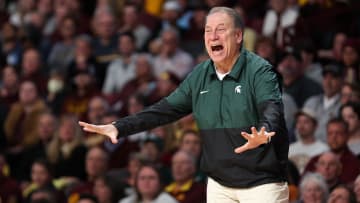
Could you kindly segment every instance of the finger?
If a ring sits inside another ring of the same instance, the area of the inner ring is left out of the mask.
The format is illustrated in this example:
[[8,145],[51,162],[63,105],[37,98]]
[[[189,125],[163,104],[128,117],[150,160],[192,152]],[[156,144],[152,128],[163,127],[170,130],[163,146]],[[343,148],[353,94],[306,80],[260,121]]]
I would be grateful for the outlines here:
[[260,135],[265,135],[265,127],[261,127],[260,131]]
[[241,135],[247,140],[251,139],[252,136],[249,134],[245,132],[242,132]]
[[78,124],[83,127],[86,127],[84,126],[88,125],[88,123],[80,121],[79,120]]
[[255,136],[257,136],[258,133],[255,127],[251,127],[252,134]]
[[277,134],[274,132],[269,132],[265,134],[269,137],[275,136],[273,135]]
[[245,144],[241,146],[236,148],[234,151],[235,153],[239,154],[247,150],[248,150],[248,142],[246,143]]

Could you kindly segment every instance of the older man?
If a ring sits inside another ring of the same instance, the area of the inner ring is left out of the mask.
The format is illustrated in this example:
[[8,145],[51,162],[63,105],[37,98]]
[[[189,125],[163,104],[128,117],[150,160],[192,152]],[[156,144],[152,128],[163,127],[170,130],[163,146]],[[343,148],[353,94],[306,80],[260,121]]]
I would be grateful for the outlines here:
[[[283,112],[279,79],[272,67],[267,61],[248,51],[242,47],[243,35],[243,23],[237,12],[232,9],[224,7],[214,7],[209,13],[206,20],[204,39],[206,48],[210,58],[197,66],[187,77],[178,88],[167,97],[143,111],[107,125],[95,125],[79,122],[85,131],[95,132],[108,136],[115,144],[118,137],[128,135],[171,122],[192,113],[197,121],[203,140],[203,145],[201,161],[201,168],[209,177],[207,188],[207,202],[239,202],[243,203],[256,202],[268,202],[277,203],[288,202],[288,188],[285,181],[288,150],[288,141]],[[276,133],[275,139],[269,140]]]

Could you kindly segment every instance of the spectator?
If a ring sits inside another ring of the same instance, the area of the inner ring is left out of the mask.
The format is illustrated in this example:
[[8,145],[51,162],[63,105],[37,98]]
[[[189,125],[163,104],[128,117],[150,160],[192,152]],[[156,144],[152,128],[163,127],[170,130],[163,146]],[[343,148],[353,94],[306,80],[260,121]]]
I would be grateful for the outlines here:
[[80,195],[80,196],[77,202],[78,203],[99,203],[96,197],[96,196],[89,194],[84,194]]
[[342,185],[341,185],[337,187],[330,193],[327,203],[356,203],[356,197],[354,193],[351,189],[346,186]]
[[68,90],[66,86],[66,82],[63,74],[57,71],[52,71],[50,74],[47,84],[47,93],[45,101],[46,101],[47,105],[56,116],[59,116],[62,112],[62,108],[58,108],[62,106]]
[[[348,127],[346,122],[338,118],[334,118],[329,121],[327,125],[327,143],[329,147],[331,152],[335,153],[339,157],[342,167],[342,172],[340,176],[341,182],[345,184],[352,183],[360,172],[360,162],[356,157],[349,149],[347,145],[347,141],[349,137]],[[315,171],[315,164],[319,158],[319,155],[311,159],[305,168],[305,172],[310,171]]]
[[68,201],[71,202],[75,202],[80,195],[85,194],[93,194],[95,180],[105,174],[108,168],[108,162],[109,158],[107,153],[104,149],[94,146],[96,147],[91,147],[86,154],[85,163],[86,181],[74,182],[75,186],[74,184],[70,189]]
[[322,60],[329,61],[335,61],[340,62],[342,58],[343,48],[344,44],[347,39],[347,35],[346,34],[342,32],[339,32],[334,35],[334,36],[332,44],[332,48],[329,50],[322,50],[322,49],[318,51],[318,55]]
[[2,70],[1,78],[0,93],[1,102],[0,103],[4,104],[6,107],[10,107],[12,103],[16,102],[18,100],[19,82],[19,76],[14,67],[10,66],[5,66]]
[[323,80],[322,84],[324,92],[323,94],[316,95],[311,97],[305,102],[304,107],[309,109],[315,113],[316,118],[318,122],[318,126],[315,133],[315,137],[320,140],[326,142],[326,127],[327,123],[330,119],[338,116],[339,109],[341,105],[340,100],[340,93],[343,80],[343,74],[342,67],[336,64],[330,64],[323,67]]
[[64,195],[61,191],[57,190],[57,189],[53,183],[53,171],[49,162],[44,159],[40,159],[35,161],[32,165],[31,172],[31,181],[29,185],[23,190],[23,194],[24,196],[27,200],[27,202],[32,202],[30,201],[34,198],[32,196],[36,194],[36,191],[42,190],[46,190],[54,194],[57,201],[60,202],[62,201],[60,200],[64,200]]
[[93,51],[91,43],[91,39],[90,36],[84,34],[79,36],[75,39],[75,55],[69,65],[66,69],[64,74],[66,77],[67,83],[73,83],[73,81],[76,75],[80,72],[88,72],[95,78],[98,85],[99,87],[100,82],[96,76],[98,72],[100,67],[97,63],[94,56],[93,55]]
[[45,95],[46,89],[47,79],[44,75],[43,73],[46,72],[43,68],[42,70],[41,58],[40,53],[35,49],[31,48],[24,51],[22,60],[21,71],[21,77],[20,77],[22,81],[26,80],[30,80],[34,82],[36,86],[39,91],[39,95],[41,96]]
[[324,143],[316,139],[314,135],[315,129],[316,131],[317,121],[313,113],[307,109],[304,108],[296,114],[296,131],[298,134],[298,141],[289,145],[289,159],[293,161],[297,167],[300,173],[303,173],[305,167],[312,157],[319,155],[324,152],[328,150],[328,146]]
[[276,48],[273,40],[269,37],[259,36],[256,41],[254,46],[254,52],[260,56],[267,60],[272,64],[277,64]]
[[10,168],[5,156],[6,155],[1,152],[0,153],[0,193],[1,201],[5,203],[11,202],[16,203],[20,203],[22,202],[22,198],[20,186],[15,179],[11,178],[10,175]]
[[302,60],[302,68],[303,66],[305,72],[305,76],[306,76],[321,85],[323,80],[322,73],[322,66],[319,62],[315,61],[317,60],[317,55],[316,51],[317,51],[313,42],[309,40],[305,40],[300,47],[300,52]]
[[177,203],[177,201],[167,193],[163,191],[161,176],[161,174],[155,167],[148,165],[144,165],[139,169],[135,185],[136,190],[136,194],[127,197],[122,199],[119,203],[145,202],[160,203],[166,202],[167,203]]
[[36,123],[36,137],[38,141],[33,145],[25,148],[22,154],[21,160],[19,160],[20,166],[13,169],[18,171],[19,176],[20,180],[25,182],[30,179],[29,175],[31,174],[31,167],[34,161],[38,159],[46,159],[47,157],[46,153],[49,147],[50,142],[54,136],[58,126],[57,119],[52,113],[48,112],[42,112],[39,116],[35,123]]
[[320,203],[325,203],[327,199],[329,191],[326,183],[322,176],[318,174],[314,173],[307,173],[303,178],[300,184],[300,192],[301,196],[299,201],[297,202],[302,203],[315,203],[313,202]]
[[292,97],[296,103],[298,108],[302,108],[305,101],[312,96],[322,93],[322,89],[321,86],[304,75],[304,71],[301,65],[302,61],[300,53],[296,50],[293,49],[285,52],[283,58],[281,59],[277,69],[283,77],[283,84],[284,92],[288,93]]
[[97,198],[99,203],[116,203],[125,196],[124,193],[123,189],[124,189],[122,185],[110,176],[109,175],[105,175],[103,176],[99,176],[99,177],[95,179],[94,190],[93,188],[93,193]]
[[54,170],[54,175],[56,178],[60,177],[64,177],[68,176],[77,178],[84,181],[86,175],[85,170],[85,156],[87,150],[83,143],[83,138],[80,130],[77,124],[77,118],[73,115],[63,115],[60,121],[59,127],[55,135],[51,141],[48,148],[47,155],[48,159],[53,166]]
[[264,36],[273,38],[275,42],[277,48],[283,49],[286,45],[290,44],[289,36],[285,36],[290,32],[286,31],[286,30],[294,26],[299,15],[298,11],[289,7],[286,0],[270,0],[270,9],[266,13],[262,29],[262,33]]
[[142,50],[144,49],[146,44],[150,38],[152,33],[150,29],[143,25],[139,18],[140,14],[140,9],[134,4],[126,4],[123,9],[122,18],[122,26],[118,29],[119,33],[131,32],[134,36],[135,40],[135,44],[136,50]]
[[186,203],[199,202],[197,203],[205,202],[206,198],[205,192],[206,190],[204,185],[195,181],[196,165],[196,161],[195,157],[187,152],[183,151],[179,151],[175,153],[172,159],[172,174],[174,181],[168,185],[164,190],[171,194],[175,199],[177,199],[179,203]]
[[356,84],[344,83],[341,89],[341,97],[340,101],[342,105],[343,105],[349,102],[360,102],[360,85],[358,84]]
[[0,41],[1,46],[2,44],[2,50],[0,51],[0,55],[1,55],[5,58],[6,64],[10,65],[11,66],[17,66],[20,64],[22,51],[22,46],[19,39],[18,38],[18,31],[17,27],[12,24],[8,22],[7,22],[2,25],[2,27]]
[[174,73],[179,79],[184,79],[187,74],[192,70],[193,63],[193,59],[190,54],[185,52],[179,48],[180,42],[180,37],[177,31],[173,29],[165,29],[161,34],[161,38],[162,42],[161,49],[159,55],[155,57],[154,66],[154,71],[156,76],[159,76],[162,72],[166,71],[170,71]]
[[36,135],[36,126],[34,122],[37,120],[41,113],[46,110],[46,106],[44,102],[40,98],[36,87],[34,82],[30,81],[25,81],[20,84],[19,96],[19,100],[12,105],[10,111],[7,116],[5,123],[4,128],[7,138],[9,150],[13,153],[18,153],[22,151],[24,147],[30,146],[34,144],[38,141],[38,137]]
[[329,190],[330,192],[336,187],[341,184],[340,177],[340,176],[342,172],[342,166],[338,156],[335,153],[331,152],[323,152],[319,157],[316,164],[316,169],[315,171],[321,175],[322,175],[326,182]]
[[342,119],[344,119],[347,123],[349,127],[349,136],[348,143],[347,143],[350,150],[356,155],[360,155],[360,107],[359,103],[350,102],[350,103],[345,104],[340,108],[340,112]]
[[352,83],[358,82],[360,79],[360,69],[359,71],[360,65],[360,42],[355,40],[356,39],[350,39],[346,40],[343,47],[342,58],[342,63],[344,64],[345,74],[344,74],[346,83],[347,82]]
[[117,42],[117,38],[115,34],[116,24],[113,14],[107,9],[103,9],[101,10],[96,10],[94,14],[92,23],[93,31],[96,36],[93,41],[93,45],[94,55],[96,62],[99,66],[97,75],[97,79],[101,88],[107,71],[107,68],[111,61],[112,61],[118,57],[116,53],[116,49],[118,44]]
[[49,55],[48,61],[48,65],[50,70],[56,70],[60,72],[65,72],[67,67],[73,59],[74,58],[75,46],[75,37],[76,33],[77,25],[74,18],[70,17],[65,17],[60,23],[58,29],[61,34],[61,41],[57,42],[53,47]]
[[120,92],[123,88],[124,84],[135,77],[135,62],[136,58],[135,49],[135,38],[133,34],[129,32],[123,33],[119,36],[118,41],[118,50],[120,57],[111,62],[107,69],[104,85],[102,91],[104,94],[109,95]]
[[180,83],[181,81],[175,74],[169,71],[166,71],[157,76],[156,88],[152,91],[150,95],[148,95],[147,100],[149,104],[152,104],[159,101],[162,98],[169,95],[171,92],[175,90]]

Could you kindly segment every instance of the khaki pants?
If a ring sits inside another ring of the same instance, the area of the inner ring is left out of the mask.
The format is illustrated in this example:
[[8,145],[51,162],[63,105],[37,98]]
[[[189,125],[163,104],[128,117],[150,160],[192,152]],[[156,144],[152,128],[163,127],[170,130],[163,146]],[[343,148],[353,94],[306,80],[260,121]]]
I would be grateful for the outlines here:
[[249,188],[243,189],[232,188],[223,186],[218,183],[212,179],[208,177],[207,190],[207,203],[289,203],[289,195],[288,186],[286,182],[265,184]]

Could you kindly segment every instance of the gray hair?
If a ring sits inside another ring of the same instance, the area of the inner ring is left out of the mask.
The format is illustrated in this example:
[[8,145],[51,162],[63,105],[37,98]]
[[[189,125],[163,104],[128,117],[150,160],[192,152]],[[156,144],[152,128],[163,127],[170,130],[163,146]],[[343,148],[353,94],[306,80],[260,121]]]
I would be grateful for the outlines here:
[[235,28],[239,28],[241,30],[245,29],[244,28],[244,24],[242,19],[238,12],[237,13],[234,9],[227,7],[215,7],[211,9],[208,14],[207,17],[215,13],[224,13],[231,17],[233,20]]
[[309,172],[310,173],[306,173],[302,180],[300,184],[300,193],[302,194],[304,191],[307,184],[312,182],[313,183],[317,184],[321,190],[322,190],[324,195],[323,196],[322,202],[325,202],[329,194],[329,191],[328,186],[325,180],[321,175],[317,173],[313,173]]

